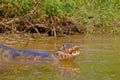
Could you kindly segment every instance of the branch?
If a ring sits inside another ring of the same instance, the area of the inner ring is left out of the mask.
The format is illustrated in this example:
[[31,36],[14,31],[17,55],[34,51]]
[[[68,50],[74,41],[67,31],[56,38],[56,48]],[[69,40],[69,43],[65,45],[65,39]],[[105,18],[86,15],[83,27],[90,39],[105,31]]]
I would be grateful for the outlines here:
[[21,20],[18,18],[13,18],[13,19],[5,23],[7,24],[11,24],[15,22],[19,22]]
[[6,24],[2,22],[0,22],[0,27],[3,27],[1,26],[8,28],[9,29],[13,29],[11,28]]

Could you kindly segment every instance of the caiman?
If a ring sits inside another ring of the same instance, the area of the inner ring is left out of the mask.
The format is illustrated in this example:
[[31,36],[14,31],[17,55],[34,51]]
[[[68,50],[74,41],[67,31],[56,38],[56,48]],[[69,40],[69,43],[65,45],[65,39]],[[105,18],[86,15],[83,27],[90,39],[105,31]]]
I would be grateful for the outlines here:
[[65,45],[57,49],[54,53],[55,54],[52,54],[49,52],[34,50],[22,50],[14,48],[12,48],[8,46],[6,46],[2,44],[0,44],[0,61],[3,62],[13,62],[28,63],[50,63],[50,65],[52,61],[53,64],[59,61],[60,60],[73,60],[77,55],[78,57],[79,53],[78,46],[75,46]]
[[52,62],[54,63],[58,60],[53,56],[54,55],[48,52],[35,50],[22,50],[9,47],[2,44],[0,44],[0,61],[3,62],[13,62],[28,63],[49,63],[50,62],[51,63]]

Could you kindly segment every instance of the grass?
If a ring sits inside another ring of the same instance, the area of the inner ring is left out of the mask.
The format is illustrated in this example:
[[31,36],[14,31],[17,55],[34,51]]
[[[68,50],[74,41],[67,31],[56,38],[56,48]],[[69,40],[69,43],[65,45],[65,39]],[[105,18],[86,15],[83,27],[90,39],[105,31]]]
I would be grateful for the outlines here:
[[33,19],[37,19],[39,18],[42,22],[43,23],[48,25],[48,27],[50,27],[54,25],[46,21],[49,21],[55,24],[54,26],[56,25],[60,25],[60,27],[64,27],[63,22],[66,23],[65,20],[65,19],[70,21],[82,29],[84,33],[116,33],[120,32],[119,30],[120,8],[120,1],[118,0],[66,0],[68,1],[60,0],[35,0],[37,1],[31,0],[23,0],[25,1],[19,0],[5,0],[0,1],[1,6],[0,7],[0,11],[2,12],[0,17],[3,18],[11,18],[18,17],[22,15],[25,15],[29,13],[33,10],[34,10],[34,13],[31,15],[30,16],[31,22]]

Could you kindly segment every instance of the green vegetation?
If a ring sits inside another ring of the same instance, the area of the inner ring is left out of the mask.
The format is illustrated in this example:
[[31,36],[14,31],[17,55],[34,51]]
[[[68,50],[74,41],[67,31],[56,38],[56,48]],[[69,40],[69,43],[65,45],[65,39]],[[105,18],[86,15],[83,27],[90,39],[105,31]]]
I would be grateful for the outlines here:
[[3,0],[0,2],[1,6],[0,5],[1,16],[0,17],[11,18],[15,17],[29,13],[30,9],[32,8],[34,4],[33,0]]
[[[26,17],[32,21],[36,19],[40,19],[41,23],[46,24],[48,28],[49,27],[58,25],[61,27],[65,27],[68,21],[72,23],[81,29],[82,32],[87,33],[118,33],[119,31],[120,21],[120,0],[1,0],[0,3],[0,18],[4,18],[8,19],[9,18],[13,18],[22,16]],[[54,24],[51,24],[52,23]]]

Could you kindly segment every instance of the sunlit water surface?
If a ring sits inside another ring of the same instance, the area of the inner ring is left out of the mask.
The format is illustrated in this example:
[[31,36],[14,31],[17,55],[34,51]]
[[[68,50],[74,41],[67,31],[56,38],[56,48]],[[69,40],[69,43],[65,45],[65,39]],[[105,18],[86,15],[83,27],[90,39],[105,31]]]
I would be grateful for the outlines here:
[[74,44],[80,46],[80,50],[81,52],[80,54],[74,61],[70,62],[71,61],[58,62],[58,65],[56,66],[51,66],[51,64],[47,64],[29,65],[19,65],[15,64],[1,65],[0,68],[0,80],[42,80],[120,80],[120,40],[120,36],[106,35],[92,35],[88,36],[80,35],[73,35],[75,36],[57,37],[59,38],[49,37],[44,37],[38,40],[33,41],[29,41],[29,42],[26,47],[26,43],[27,41],[23,43],[13,45],[9,45],[16,48],[25,49],[33,49],[37,50],[48,51],[52,53],[52,51],[54,51],[56,47],[65,44]]

